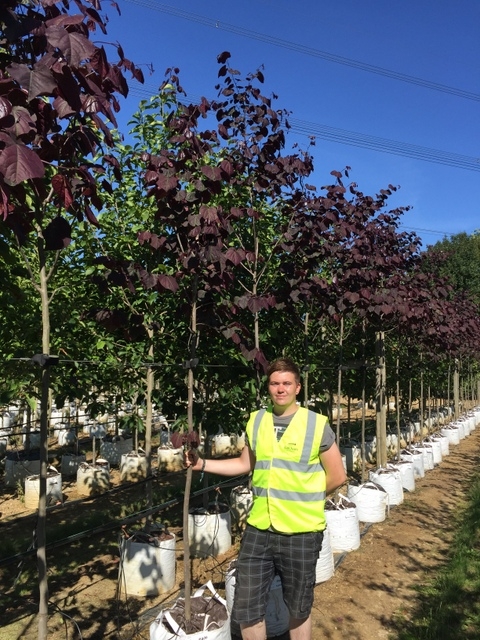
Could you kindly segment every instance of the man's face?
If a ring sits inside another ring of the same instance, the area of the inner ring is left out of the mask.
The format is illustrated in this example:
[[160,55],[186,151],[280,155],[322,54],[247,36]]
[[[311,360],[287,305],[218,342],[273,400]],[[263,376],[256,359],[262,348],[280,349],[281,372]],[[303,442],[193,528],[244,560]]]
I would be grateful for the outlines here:
[[291,413],[296,407],[296,397],[300,390],[300,383],[297,382],[293,373],[289,372],[275,372],[271,374],[268,384],[268,388],[271,399],[275,406],[280,411],[285,414]]

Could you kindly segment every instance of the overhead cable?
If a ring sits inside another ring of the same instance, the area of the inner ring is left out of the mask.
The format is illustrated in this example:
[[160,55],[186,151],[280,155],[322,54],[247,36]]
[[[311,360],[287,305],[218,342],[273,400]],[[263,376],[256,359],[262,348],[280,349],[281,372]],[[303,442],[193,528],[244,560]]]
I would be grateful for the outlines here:
[[407,83],[470,100],[480,102],[480,94],[413,76],[356,60],[278,38],[233,25],[223,21],[209,18],[151,0],[125,0],[129,2],[150,9],[165,13],[210,27],[233,33],[241,36],[260,41],[282,48],[325,60],[329,62],[346,66]]

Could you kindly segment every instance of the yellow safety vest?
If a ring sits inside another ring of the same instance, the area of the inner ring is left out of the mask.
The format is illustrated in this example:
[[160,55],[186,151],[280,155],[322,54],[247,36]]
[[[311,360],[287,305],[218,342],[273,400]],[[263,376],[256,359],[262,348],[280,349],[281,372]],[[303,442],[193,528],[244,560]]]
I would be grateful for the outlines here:
[[324,506],[326,497],[326,479],[325,472],[319,458],[320,446],[327,418],[304,408],[299,407],[281,438],[277,441],[273,424],[272,409],[258,411],[251,414],[246,430],[251,448],[256,458],[252,481],[253,503],[247,522],[251,525],[264,530],[272,527],[277,531],[288,534],[318,531],[324,530],[325,526]]

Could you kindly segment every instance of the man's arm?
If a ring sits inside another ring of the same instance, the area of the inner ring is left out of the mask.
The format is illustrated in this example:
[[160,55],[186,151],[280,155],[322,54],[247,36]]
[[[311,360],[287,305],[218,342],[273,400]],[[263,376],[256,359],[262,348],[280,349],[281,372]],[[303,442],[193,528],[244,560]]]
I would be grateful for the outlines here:
[[249,446],[245,445],[239,457],[227,459],[209,459],[205,460],[205,467],[203,459],[197,456],[196,452],[189,451],[186,457],[186,462],[187,466],[192,466],[193,471],[201,471],[202,469],[206,472],[219,475],[232,476],[247,474],[254,469],[255,457]]
[[325,471],[326,475],[326,490],[327,494],[332,492],[346,482],[347,479],[340,452],[336,443],[335,443],[328,449],[320,454],[320,460]]

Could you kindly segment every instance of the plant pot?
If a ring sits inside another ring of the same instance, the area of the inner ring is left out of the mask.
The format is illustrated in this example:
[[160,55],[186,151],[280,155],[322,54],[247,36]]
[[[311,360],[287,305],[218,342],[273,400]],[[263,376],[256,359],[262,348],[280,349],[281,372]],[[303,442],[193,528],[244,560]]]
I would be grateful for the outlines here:
[[425,476],[424,457],[422,452],[417,451],[414,449],[405,449],[401,451],[400,456],[401,460],[410,461],[412,462],[414,474],[414,478],[422,478]]
[[20,455],[13,451],[10,456],[8,451],[5,462],[5,485],[11,487],[16,487],[18,483],[23,484],[26,477],[39,474],[40,472],[40,461],[38,456],[32,457],[31,456],[27,457]]
[[[161,611],[159,615],[150,626],[150,640],[178,640],[178,638],[187,638],[187,640],[231,640],[230,619],[225,600],[221,598],[210,581],[195,592],[191,599],[191,611],[196,613],[191,620],[189,628],[185,630],[185,602],[183,598],[178,598],[172,606]],[[207,588],[211,591],[211,596],[204,595]]]
[[326,500],[325,511],[325,515],[329,532],[331,548],[334,553],[338,553],[349,552],[358,549],[360,545],[360,539],[359,520],[355,504],[340,494],[337,504],[330,500]]
[[415,490],[415,475],[414,471],[413,462],[406,460],[401,460],[391,464],[387,464],[387,468],[399,471],[402,485],[403,489],[411,492]]
[[413,450],[417,451],[422,453],[423,457],[425,471],[432,470],[434,467],[434,460],[433,451],[432,447],[427,444],[423,445],[413,445]]
[[424,446],[430,446],[432,450],[434,465],[439,465],[442,461],[442,455],[441,444],[438,440],[428,437],[424,442]]
[[133,596],[155,596],[169,591],[174,588],[176,575],[175,554],[175,535],[162,531],[153,530],[148,534],[139,531],[126,539],[122,539],[120,546],[119,584],[121,592]]
[[[282,584],[279,576],[275,575],[269,589],[265,615],[267,637],[270,638],[284,634],[289,629],[289,613],[284,601]],[[228,611],[231,616],[233,606],[236,581],[236,559],[230,565],[225,578],[225,595]],[[232,635],[240,636],[241,634],[239,625],[232,619],[231,624]]]
[[241,433],[236,435],[235,438],[235,444],[237,453],[241,453],[243,450],[245,446],[245,432],[241,432]]
[[229,456],[237,452],[236,443],[231,442],[233,440],[232,436],[225,434],[218,434],[210,438],[211,456],[214,458],[219,458]]
[[121,481],[135,482],[143,480],[147,477],[147,459],[145,454],[139,453],[134,451],[122,455],[120,467],[121,477]]
[[402,483],[399,470],[384,468],[380,468],[369,472],[369,479],[374,482],[381,485],[387,491],[389,498],[389,505],[393,506],[401,504],[404,500],[404,495]]
[[103,493],[110,488],[110,475],[108,466],[105,466],[97,463],[98,464],[92,465],[85,463],[81,464],[78,468],[77,475],[77,491],[80,496],[91,496]]
[[77,474],[79,466],[86,461],[86,455],[82,454],[77,455],[68,453],[63,455],[61,459],[61,472],[62,476],[73,476]]
[[385,489],[381,485],[370,481],[363,484],[357,485],[349,484],[347,491],[347,496],[356,506],[358,518],[360,522],[369,523],[376,523],[384,521],[386,517],[386,511],[388,500],[388,495]]
[[441,429],[441,434],[447,437],[450,445],[458,445],[460,441],[460,437],[458,428],[450,425]]
[[247,487],[241,484],[240,486],[234,487],[231,492],[230,497],[231,512],[233,516],[233,522],[238,531],[243,531],[246,525],[247,518],[253,503],[253,492]]
[[100,455],[113,466],[120,466],[122,456],[123,455],[132,451],[133,443],[133,438],[128,438],[126,439],[121,436],[116,436],[111,439],[103,441],[100,446]]
[[329,580],[334,574],[335,568],[334,557],[330,539],[330,532],[328,526],[327,526],[323,534],[322,546],[316,566],[316,576],[315,583],[318,584]]
[[159,447],[157,453],[158,468],[159,472],[170,473],[182,471],[184,468],[184,461],[183,448]]
[[[31,431],[29,434],[29,443],[30,449],[38,449],[40,448],[41,440],[41,436],[40,431]],[[22,441],[24,446],[27,440],[27,434],[23,432],[22,437]]]
[[190,547],[190,552],[193,557],[200,558],[215,557],[227,551],[231,546],[231,517],[228,505],[214,503],[207,508],[196,508],[190,509],[188,517],[188,531]]
[[347,471],[360,471],[362,466],[361,453],[361,446],[357,443],[350,442],[341,447],[341,452],[345,455],[346,467]]
[[[46,496],[47,506],[51,506],[63,502],[62,485],[62,476],[54,467],[50,467],[47,474],[46,483]],[[40,475],[33,475],[27,477],[25,480],[25,494],[24,492],[25,506],[28,509],[37,509],[38,507],[40,491]]]
[[76,434],[74,429],[61,429],[58,433],[58,445],[62,447],[72,445],[76,442]]

